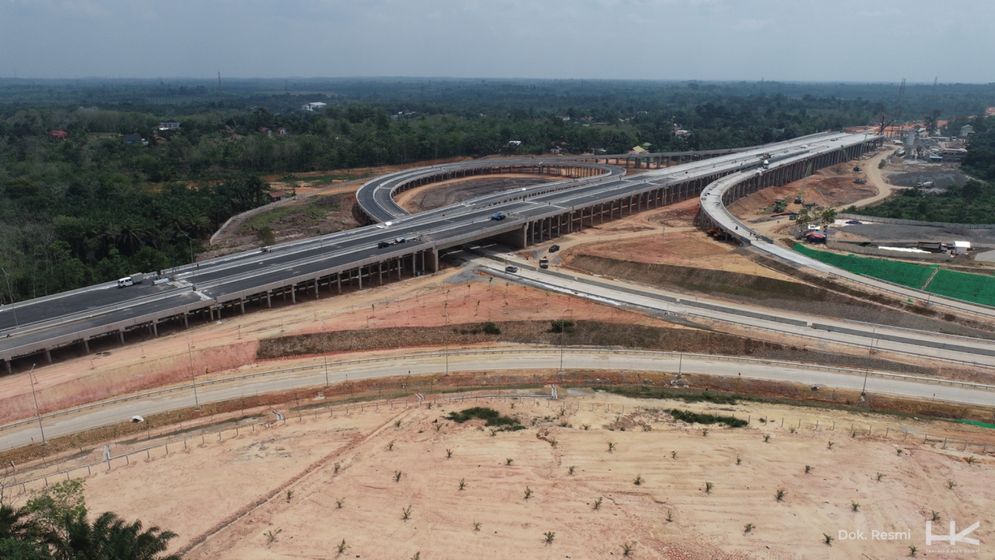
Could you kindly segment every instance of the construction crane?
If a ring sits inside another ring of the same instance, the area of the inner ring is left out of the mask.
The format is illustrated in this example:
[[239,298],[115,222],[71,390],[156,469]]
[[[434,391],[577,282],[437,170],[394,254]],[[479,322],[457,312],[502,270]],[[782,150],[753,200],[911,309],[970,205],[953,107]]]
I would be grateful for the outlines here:
[[904,77],[902,80],[896,97],[891,120],[887,120],[887,115],[884,111],[881,116],[879,131],[879,135],[883,135],[888,126],[898,121],[901,113],[901,101],[906,88],[906,80]]

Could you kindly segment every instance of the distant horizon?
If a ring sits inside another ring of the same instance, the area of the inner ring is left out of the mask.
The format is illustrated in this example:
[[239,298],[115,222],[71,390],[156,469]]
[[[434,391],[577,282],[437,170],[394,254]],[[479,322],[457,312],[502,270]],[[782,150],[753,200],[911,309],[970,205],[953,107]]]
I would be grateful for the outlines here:
[[[245,81],[275,81],[298,80],[304,81],[327,80],[375,81],[382,80],[467,81],[477,81],[492,80],[496,81],[569,82],[631,82],[654,83],[709,83],[724,84],[737,83],[760,84],[806,84],[871,85],[899,85],[904,79],[874,81],[868,80],[745,79],[723,78],[673,78],[571,77],[482,76],[408,75],[356,75],[268,76],[234,75],[228,76],[221,74],[222,85],[226,80]],[[161,82],[165,81],[217,83],[218,78],[216,74],[212,76],[199,77],[188,75],[150,77],[132,76],[0,76],[0,81],[102,81]],[[995,81],[916,81],[905,79],[906,86],[995,85]]]
[[279,3],[220,0],[7,0],[0,3],[0,75],[28,79],[122,78],[151,79],[212,79],[218,71],[233,77],[272,79],[292,77],[451,77],[470,79],[517,79],[761,81],[812,83],[931,83],[937,77],[945,83],[983,84],[995,82],[995,67],[984,64],[985,54],[995,52],[995,35],[989,30],[995,18],[995,1],[963,0],[938,9],[928,0],[837,0],[833,2],[781,0],[577,0],[568,4],[529,0],[363,0],[285,0]]

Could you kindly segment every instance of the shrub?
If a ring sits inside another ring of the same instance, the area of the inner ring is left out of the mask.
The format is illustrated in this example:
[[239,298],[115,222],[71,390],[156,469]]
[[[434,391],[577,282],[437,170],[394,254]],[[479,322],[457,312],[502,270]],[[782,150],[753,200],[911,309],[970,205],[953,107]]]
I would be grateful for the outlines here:
[[446,418],[457,423],[463,423],[473,419],[479,419],[484,420],[486,426],[491,427],[496,427],[501,430],[506,431],[515,431],[525,429],[516,418],[503,416],[497,411],[488,407],[471,407],[458,412],[451,412]]
[[555,333],[565,333],[573,332],[575,326],[573,321],[566,320],[562,319],[558,319],[551,322],[550,332]]
[[[710,424],[724,424],[733,428],[747,426],[747,421],[735,417],[718,415],[696,413],[691,411],[681,410],[674,409],[670,411],[671,416],[676,420],[682,421],[687,423]],[[707,435],[707,430],[703,430],[703,435]]]
[[488,322],[483,325],[482,330],[484,333],[492,335],[498,335],[502,333],[500,327],[493,322]]

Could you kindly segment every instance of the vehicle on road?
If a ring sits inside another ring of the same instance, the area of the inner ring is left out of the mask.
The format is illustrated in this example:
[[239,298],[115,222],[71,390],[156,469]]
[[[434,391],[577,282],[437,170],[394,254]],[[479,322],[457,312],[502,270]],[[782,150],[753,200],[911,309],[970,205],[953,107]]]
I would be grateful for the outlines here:
[[510,265],[505,267],[505,272],[510,273],[516,273],[518,272],[518,268],[519,267]]
[[383,249],[381,248],[386,248],[391,246],[391,243],[386,241],[379,241],[377,245],[378,248]]
[[503,220],[507,217],[505,213],[503,212],[494,212],[490,217],[491,220],[495,221],[499,221]]
[[539,264],[540,268],[544,269],[548,269],[549,267],[549,259],[545,257],[544,257],[540,259]]
[[550,253],[554,253],[560,250],[560,246],[558,244],[554,244],[549,247],[548,252]]
[[143,282],[145,278],[143,273],[136,273],[129,276],[123,277],[117,280],[117,287],[122,288],[131,286],[135,284],[139,284]]

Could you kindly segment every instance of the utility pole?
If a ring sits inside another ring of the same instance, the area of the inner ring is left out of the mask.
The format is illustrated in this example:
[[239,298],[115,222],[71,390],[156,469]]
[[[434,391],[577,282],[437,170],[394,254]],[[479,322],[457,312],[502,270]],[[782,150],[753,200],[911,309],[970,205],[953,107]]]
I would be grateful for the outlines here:
[[200,408],[198,395],[196,383],[196,376],[192,361],[192,346],[188,338],[188,365],[192,381],[192,387],[195,400],[195,406],[198,410]]
[[448,326],[449,322],[448,315],[448,296],[449,290],[447,289],[445,294],[444,311],[444,344],[445,374],[448,377],[449,370],[448,347]]
[[328,367],[327,360],[327,356],[323,356],[324,367],[325,381],[325,386],[328,387],[329,383]]
[[40,414],[40,409],[38,403],[34,379],[33,376],[33,371],[37,364],[33,363],[29,372],[29,382],[31,386],[35,411],[43,445],[47,443]]

